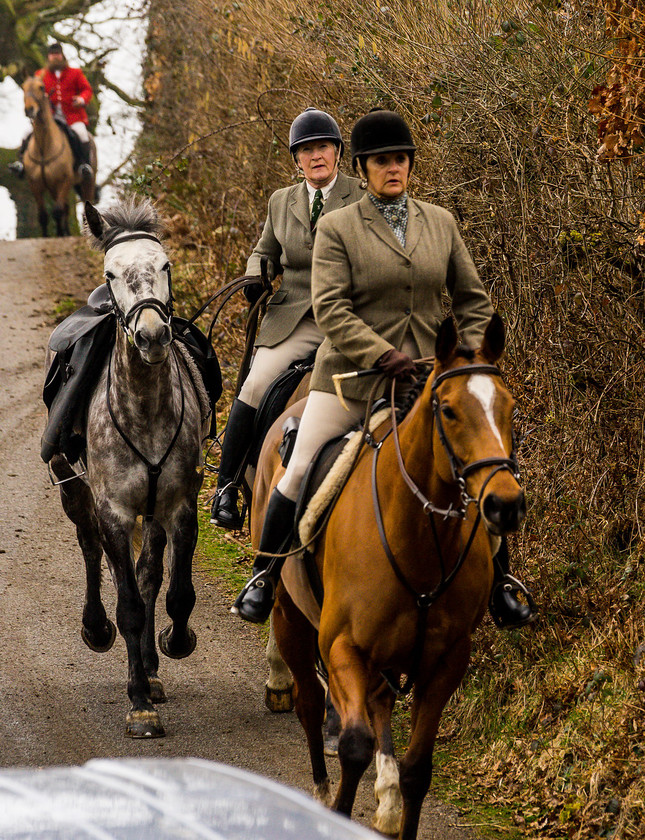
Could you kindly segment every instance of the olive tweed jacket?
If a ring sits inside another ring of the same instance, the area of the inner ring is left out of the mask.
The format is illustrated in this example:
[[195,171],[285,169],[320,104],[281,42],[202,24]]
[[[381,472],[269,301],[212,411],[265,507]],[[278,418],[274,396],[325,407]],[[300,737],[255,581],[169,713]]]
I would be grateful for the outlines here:
[[269,300],[266,313],[259,331],[256,346],[275,346],[290,336],[300,322],[311,311],[311,270],[314,235],[322,219],[333,211],[358,201],[363,194],[358,180],[340,173],[328,196],[314,231],[310,230],[310,214],[307,187],[305,182],[275,191],[269,199],[267,218],[260,238],[247,262],[246,274],[259,276],[261,256],[266,256],[283,267],[283,277],[281,287]]
[[[408,198],[408,221],[405,248],[400,244],[380,212],[366,194],[360,202],[335,212],[319,222],[313,257],[312,290],[314,313],[318,325],[326,336],[318,351],[311,384],[312,389],[333,392],[332,374],[373,367],[384,353],[393,348],[400,349],[407,333],[412,335],[423,357],[433,355],[436,334],[443,316],[441,302],[443,290],[447,288],[462,341],[478,348],[493,308],[451,214],[438,206]],[[342,391],[349,397],[366,400],[374,381],[370,376],[346,381]]]

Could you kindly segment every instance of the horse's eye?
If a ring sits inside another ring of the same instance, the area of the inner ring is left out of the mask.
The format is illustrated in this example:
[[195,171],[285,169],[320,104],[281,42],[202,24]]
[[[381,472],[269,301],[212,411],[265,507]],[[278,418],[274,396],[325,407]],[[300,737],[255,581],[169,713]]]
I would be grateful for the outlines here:
[[441,411],[444,417],[449,420],[455,420],[456,416],[452,408],[448,405],[441,405]]

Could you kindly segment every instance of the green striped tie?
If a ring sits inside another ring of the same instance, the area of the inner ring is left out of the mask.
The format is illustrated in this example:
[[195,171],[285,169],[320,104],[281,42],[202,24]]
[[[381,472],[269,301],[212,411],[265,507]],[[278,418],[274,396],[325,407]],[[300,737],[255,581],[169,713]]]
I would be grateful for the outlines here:
[[319,217],[323,207],[322,193],[322,189],[317,189],[314,195],[314,199],[312,204],[311,213],[311,217],[310,224],[311,230],[313,230]]

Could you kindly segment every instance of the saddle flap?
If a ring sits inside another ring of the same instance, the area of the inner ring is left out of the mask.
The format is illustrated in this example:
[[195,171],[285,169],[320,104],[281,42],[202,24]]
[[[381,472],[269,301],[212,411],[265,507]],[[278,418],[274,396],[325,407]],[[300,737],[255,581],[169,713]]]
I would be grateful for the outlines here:
[[94,329],[106,318],[116,318],[111,310],[100,312],[90,305],[85,305],[59,324],[52,333],[49,340],[49,346],[52,351],[58,353],[66,351],[81,338]]

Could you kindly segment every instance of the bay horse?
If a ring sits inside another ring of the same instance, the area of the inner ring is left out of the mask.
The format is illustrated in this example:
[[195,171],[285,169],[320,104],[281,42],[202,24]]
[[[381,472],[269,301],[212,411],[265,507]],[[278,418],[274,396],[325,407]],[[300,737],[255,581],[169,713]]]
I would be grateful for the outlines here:
[[[126,718],[126,735],[133,738],[163,737],[164,729],[154,704],[166,700],[158,674],[159,658],[155,644],[155,603],[162,582],[164,550],[167,544],[170,581],[165,605],[172,622],[159,634],[159,649],[170,658],[184,658],[194,651],[197,638],[187,622],[196,600],[192,579],[192,559],[198,534],[197,499],[203,476],[202,441],[207,432],[208,399],[198,389],[199,375],[174,340],[171,328],[172,298],[169,260],[159,238],[161,227],[151,202],[130,200],[101,214],[88,201],[85,206],[86,230],[96,248],[104,251],[104,274],[115,315],[115,341],[91,397],[87,414],[85,474],[80,480],[63,454],[55,454],[50,465],[59,481],[63,508],[76,527],[86,567],[86,590],[81,636],[90,649],[101,652],[111,649],[116,633],[101,600],[101,559],[104,551],[117,592],[116,620],[128,653],[128,690],[131,706]],[[138,517],[143,517],[141,554],[135,564],[133,542]]]
[[[295,708],[307,736],[317,799],[331,803],[321,730],[324,712],[324,692],[316,672],[316,643],[328,678],[333,702],[339,712],[342,725],[338,749],[342,777],[332,807],[350,817],[358,785],[376,750],[376,812],[373,826],[382,833],[408,840],[416,839],[421,808],[431,781],[433,748],[443,707],[461,683],[469,661],[472,635],[486,611],[493,579],[492,559],[504,534],[518,528],[525,514],[524,494],[519,485],[512,433],[513,400],[496,367],[505,343],[502,319],[493,315],[478,351],[460,346],[452,318],[442,322],[437,335],[434,367],[398,430],[388,421],[375,432],[370,446],[365,446],[313,550],[324,591],[322,609],[315,598],[300,556],[286,559],[273,616],[277,645],[295,680]],[[283,472],[276,448],[280,430],[279,420],[262,450],[254,491],[253,544],[258,547],[266,501]],[[391,718],[396,694],[413,688],[410,740],[399,771],[393,749]]]
[[91,164],[93,175],[82,177],[75,172],[73,153],[65,131],[57,123],[53,115],[50,101],[42,80],[36,76],[27,78],[23,85],[25,115],[31,120],[33,131],[23,158],[27,180],[37,205],[39,222],[43,237],[48,236],[48,214],[45,204],[45,194],[50,193],[54,203],[52,214],[55,220],[57,236],[69,236],[69,195],[71,188],[78,184],[81,200],[93,202],[95,193],[96,151],[93,139],[91,143]]

